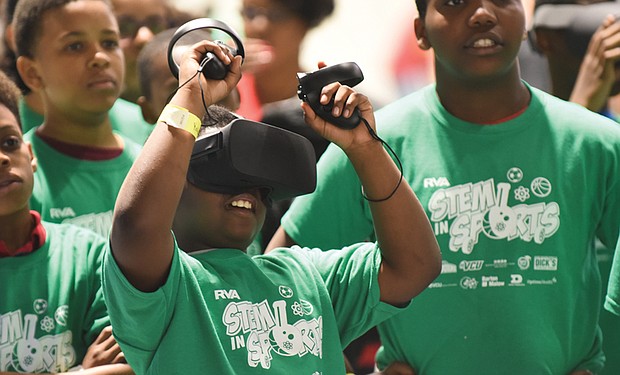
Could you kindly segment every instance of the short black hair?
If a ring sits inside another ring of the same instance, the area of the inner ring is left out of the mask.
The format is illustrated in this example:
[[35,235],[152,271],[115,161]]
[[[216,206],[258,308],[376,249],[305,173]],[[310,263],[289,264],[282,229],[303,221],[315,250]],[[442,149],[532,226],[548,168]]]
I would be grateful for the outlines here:
[[10,46],[6,37],[6,30],[13,21],[14,14],[17,3],[20,0],[4,0],[1,16],[2,20],[2,24],[5,28],[3,33],[4,35],[2,42],[4,47],[0,59],[0,69],[6,73],[8,77],[12,79],[24,95],[31,91],[22,79],[17,70],[16,63],[16,57],[15,53]]
[[0,104],[3,105],[11,111],[14,115],[21,130],[21,122],[19,112],[19,101],[21,97],[21,92],[14,82],[7,76],[4,72],[0,71]]
[[415,1],[419,16],[422,19],[424,19],[427,11],[427,1],[425,0],[417,0]]
[[38,40],[42,34],[42,19],[45,13],[53,9],[58,8],[75,1],[101,1],[108,5],[111,10],[111,5],[109,0],[19,0],[15,12],[13,22],[15,41],[17,52],[17,56],[25,56],[33,59]]
[[335,6],[334,0],[275,0],[281,5],[301,19],[311,28],[319,25],[322,21],[333,13]]
[[209,106],[207,111],[202,119],[202,123],[198,138],[202,138],[206,133],[212,133],[209,131],[215,128],[222,128],[224,127],[234,120],[241,118],[232,112],[228,109],[222,106],[214,104]]

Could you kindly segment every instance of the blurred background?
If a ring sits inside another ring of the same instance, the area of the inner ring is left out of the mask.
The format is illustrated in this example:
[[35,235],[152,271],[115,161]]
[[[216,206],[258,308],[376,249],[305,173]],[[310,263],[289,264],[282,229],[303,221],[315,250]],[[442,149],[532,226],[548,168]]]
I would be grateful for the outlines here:
[[[337,0],[334,13],[316,28],[310,31],[302,47],[302,65],[309,71],[315,70],[318,61],[323,61],[330,65],[348,61],[355,61],[364,73],[365,79],[357,88],[372,98],[376,108],[432,81],[432,53],[425,53],[417,48],[413,34],[413,21],[417,13],[414,0],[389,0],[389,6],[382,6],[383,3],[371,0]],[[242,34],[242,23],[239,11],[241,7],[241,0],[167,0],[173,5],[180,9],[222,20]]]

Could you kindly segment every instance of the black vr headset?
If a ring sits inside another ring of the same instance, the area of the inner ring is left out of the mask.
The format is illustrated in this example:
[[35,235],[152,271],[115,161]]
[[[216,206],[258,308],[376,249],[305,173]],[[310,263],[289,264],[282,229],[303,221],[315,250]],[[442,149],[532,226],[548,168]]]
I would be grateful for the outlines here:
[[[203,190],[219,193],[234,194],[257,188],[263,191],[263,197],[275,200],[289,198],[313,192],[316,185],[316,159],[313,147],[310,141],[301,135],[263,123],[242,119],[236,119],[216,132],[197,139],[192,154],[187,175],[188,182]],[[223,31],[233,39],[236,48],[232,53],[244,56],[243,44],[234,30],[221,21],[205,18],[200,18],[188,22],[176,30],[169,44],[168,51],[168,61],[171,72],[178,77],[178,65],[173,58],[174,47],[182,36],[196,30],[202,29]],[[222,79],[227,73],[228,67],[224,65],[211,53],[207,53],[201,64],[201,72],[209,79]]]
[[304,137],[295,133],[266,124],[242,119],[235,119],[216,133],[198,139],[195,144],[189,166],[187,177],[188,181],[199,188],[207,191],[232,194],[244,192],[251,188],[264,189],[270,199],[276,200],[289,198],[313,192],[316,185],[316,163],[313,145]]

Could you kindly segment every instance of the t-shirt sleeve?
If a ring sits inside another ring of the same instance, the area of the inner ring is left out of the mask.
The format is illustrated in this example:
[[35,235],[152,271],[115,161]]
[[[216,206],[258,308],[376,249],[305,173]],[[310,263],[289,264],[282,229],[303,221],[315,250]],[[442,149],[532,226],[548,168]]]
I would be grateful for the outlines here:
[[360,336],[372,327],[404,309],[380,301],[380,289],[378,281],[378,274],[382,260],[380,251],[376,243],[366,243],[360,243],[341,249],[323,252],[317,249],[299,249],[299,251],[305,251],[323,279],[330,296],[343,345],[347,345],[354,339]]
[[286,232],[298,245],[326,249],[340,248],[344,245],[369,240],[373,234],[372,218],[368,206],[364,201],[361,195],[361,186],[358,178],[351,164],[342,150],[334,145],[330,145],[317,164],[317,187],[314,193],[296,198],[287,212],[282,218],[281,223]]
[[180,252],[175,242],[175,249],[168,277],[164,285],[154,292],[145,293],[135,288],[125,277],[115,260],[109,244],[106,249],[103,266],[103,290],[111,321],[115,338],[121,347],[129,363],[136,373],[145,373],[145,368],[138,367],[151,363],[155,351],[163,336],[172,317],[173,311],[170,307],[174,305],[179,286],[180,272]]

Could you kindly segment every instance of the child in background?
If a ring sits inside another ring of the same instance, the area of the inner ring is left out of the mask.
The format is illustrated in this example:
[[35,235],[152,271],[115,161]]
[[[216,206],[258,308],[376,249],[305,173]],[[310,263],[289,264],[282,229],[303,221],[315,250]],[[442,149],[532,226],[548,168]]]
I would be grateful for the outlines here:
[[[264,219],[268,191],[258,186],[227,193],[209,191],[192,184],[187,179],[188,166],[205,109],[202,102],[209,104],[219,101],[231,92],[240,78],[241,56],[233,58],[228,50],[212,42],[204,41],[195,45],[182,59],[179,81],[183,83],[168,105],[123,185],[117,201],[103,277],[104,291],[116,337],[128,360],[137,373],[186,374],[202,372],[221,374],[298,373],[302,368],[306,373],[344,374],[343,347],[378,322],[394,314],[425,288],[439,272],[440,254],[427,219],[411,189],[405,184],[398,184],[400,173],[389,155],[363,124],[352,130],[340,129],[319,119],[305,103],[303,107],[309,125],[345,151],[355,166],[367,197],[378,200],[370,204],[376,223],[378,242],[352,245],[340,251],[324,252],[297,248],[251,257],[243,252],[259,231]],[[375,128],[372,107],[367,98],[346,87],[335,84],[324,89],[323,105],[335,96],[335,107],[348,115],[357,106],[370,127]],[[223,81],[205,80],[197,73],[200,61],[208,50],[232,68]],[[221,125],[231,119],[217,120],[214,109],[206,112]],[[214,172],[205,168],[201,172],[206,176]],[[315,166],[310,156],[307,165]]]
[[83,374],[133,374],[112,335],[101,289],[100,278],[101,262],[105,239],[88,230],[65,224],[54,224],[41,221],[39,213],[31,210],[28,203],[33,187],[36,162],[28,143],[23,141],[19,120],[18,105],[20,91],[4,73],[0,72],[0,284],[2,288],[0,302],[2,357],[0,373],[63,373],[80,365]]
[[[140,105],[144,119],[151,124],[156,124],[159,115],[164,108],[171,96],[178,87],[178,81],[171,72],[168,65],[167,54],[169,43],[177,29],[175,28],[162,31],[153,37],[141,50],[137,59],[137,73],[140,89],[142,95],[136,99],[139,106]],[[239,101],[238,92],[236,89],[223,100],[217,103],[234,112],[239,106]],[[210,39],[210,35],[205,30],[196,30],[183,36],[183,41],[186,42],[193,40],[192,44],[204,39]],[[181,47],[179,51],[186,47]]]
[[164,0],[112,0],[113,10],[119,24],[120,34],[120,45],[125,57],[125,76],[121,98],[136,104],[138,99],[142,94],[138,74],[137,62],[139,54],[144,47],[148,43],[159,33],[170,28],[175,28],[188,21],[197,17],[180,10],[173,6],[172,2]]
[[[41,97],[35,93],[24,83],[17,70],[16,63],[13,19],[15,10],[18,0],[5,0],[3,18],[5,22],[4,37],[6,47],[2,59],[2,68],[18,85],[24,95],[23,99],[20,103],[20,113],[22,124],[22,128],[25,134],[31,129],[43,123],[44,104]],[[143,144],[153,128],[143,120],[138,106],[134,104],[119,98],[115,102],[109,112],[110,122],[113,130],[139,144]],[[68,70],[63,74],[72,74]]]
[[19,57],[17,63],[20,74],[28,86],[43,99],[45,106],[45,119],[42,125],[25,134],[25,138],[32,143],[34,152],[40,161],[31,206],[41,213],[43,219],[53,222],[67,222],[89,228],[107,237],[111,221],[113,207],[119,188],[140,149],[139,145],[113,132],[110,122],[109,111],[116,101],[120,92],[123,78],[123,57],[118,43],[119,37],[117,24],[108,2],[104,0],[19,0],[14,19],[15,40]]
[[[522,80],[516,58],[525,34],[525,15],[521,0],[470,0],[466,1],[416,0],[419,15],[414,24],[419,48],[433,50],[436,82],[377,111],[378,132],[402,159],[405,177],[422,202],[443,252],[442,275],[412,302],[410,309],[378,325],[382,346],[376,355],[378,368],[384,371],[392,362],[405,362],[421,375],[492,374],[512,375],[533,374],[583,374],[600,372],[604,365],[599,324],[602,288],[594,245],[595,237],[607,245],[614,246],[620,225],[620,130],[616,123],[575,104],[566,102],[533,88]],[[294,200],[270,246],[281,246],[295,242],[308,247],[333,248],[372,236],[374,222],[363,199],[350,193],[360,188],[353,169],[341,151],[332,146],[319,161],[317,191]]]

